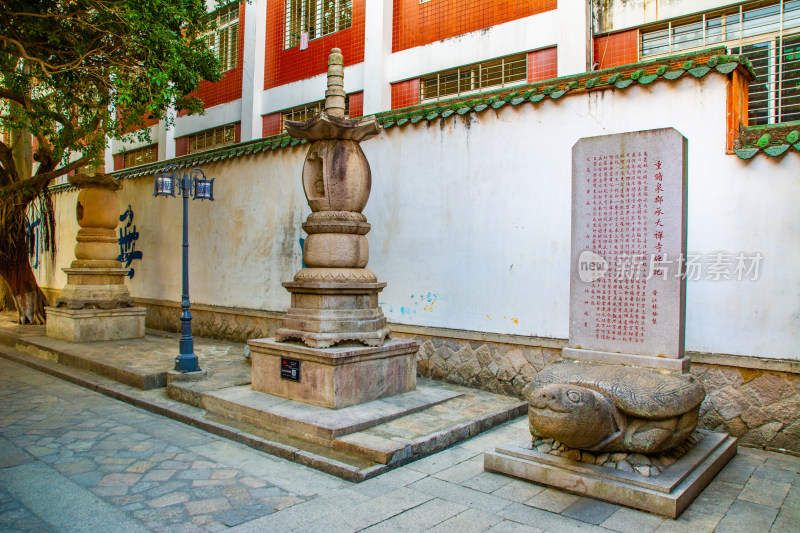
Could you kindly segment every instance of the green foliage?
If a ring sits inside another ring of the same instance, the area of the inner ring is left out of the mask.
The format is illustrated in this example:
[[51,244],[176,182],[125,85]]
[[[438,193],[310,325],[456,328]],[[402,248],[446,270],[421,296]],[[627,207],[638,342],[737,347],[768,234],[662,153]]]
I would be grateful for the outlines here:
[[[170,106],[193,113],[202,112],[202,102],[191,94],[202,80],[217,81],[220,75],[218,62],[201,38],[209,23],[203,0],[0,0],[0,103],[0,128],[5,131],[26,129],[38,140],[38,147],[34,159],[40,163],[38,174],[47,173],[78,158],[88,162],[100,162],[106,143],[106,137],[123,138],[144,125],[145,118],[162,119]],[[0,177],[0,186],[14,181],[12,176]],[[3,160],[3,173],[12,172]]]

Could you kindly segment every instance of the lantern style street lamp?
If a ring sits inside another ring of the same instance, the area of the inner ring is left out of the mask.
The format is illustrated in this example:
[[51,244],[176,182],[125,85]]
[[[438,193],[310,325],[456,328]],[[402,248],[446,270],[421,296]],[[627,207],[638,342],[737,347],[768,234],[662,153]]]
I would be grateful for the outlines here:
[[192,335],[189,292],[188,253],[188,201],[190,194],[194,199],[209,200],[213,201],[213,185],[214,179],[207,179],[203,171],[198,168],[181,171],[177,165],[170,164],[155,173],[154,196],[170,196],[175,197],[176,188],[183,196],[183,227],[182,264],[181,335],[179,353],[175,360],[175,370],[179,372],[200,372],[198,358],[194,352]]

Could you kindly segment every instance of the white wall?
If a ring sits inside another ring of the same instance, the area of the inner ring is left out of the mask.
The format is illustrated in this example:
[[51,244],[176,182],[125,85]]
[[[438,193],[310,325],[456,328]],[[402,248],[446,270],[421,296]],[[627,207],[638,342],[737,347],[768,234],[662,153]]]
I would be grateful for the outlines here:
[[738,5],[741,1],[731,0],[593,0],[595,33],[603,33],[617,31],[655,22],[694,14],[731,5]]
[[[758,281],[689,281],[687,291],[686,350],[798,359],[797,341],[800,336],[800,252],[795,231],[800,223],[800,156],[793,150],[778,161],[761,155],[747,163],[725,153],[725,77],[714,72],[699,80],[687,76],[675,82],[658,82],[621,91],[607,90],[517,106],[391,129],[362,145],[373,169],[372,196],[364,212],[372,224],[370,268],[388,285],[379,298],[390,322],[500,333],[566,338],[568,333],[571,179],[571,148],[580,137],[674,126],[689,140],[688,249],[694,251],[760,252],[764,255]],[[206,166],[208,177],[216,177],[216,203],[191,202],[191,301],[199,303],[276,311],[286,310],[290,297],[280,284],[291,279],[300,266],[301,223],[309,213],[299,180],[306,147],[300,146]],[[134,264],[137,273],[129,285],[135,297],[178,301],[180,292],[180,201],[151,197],[152,179],[127,180],[121,195],[122,209],[132,204],[144,259]],[[71,262],[73,226],[62,226],[58,268]],[[74,194],[59,195],[59,209],[74,210]],[[64,278],[41,277],[46,286],[62,287]]]

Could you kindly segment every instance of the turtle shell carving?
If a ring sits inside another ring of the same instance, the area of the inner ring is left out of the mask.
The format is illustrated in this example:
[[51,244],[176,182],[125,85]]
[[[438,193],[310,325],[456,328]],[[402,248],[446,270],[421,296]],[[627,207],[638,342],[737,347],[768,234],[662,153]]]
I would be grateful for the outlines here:
[[679,444],[692,433],[697,423],[699,407],[705,395],[704,389],[693,376],[664,372],[642,368],[567,361],[554,364],[540,372],[524,391],[529,402],[529,420],[532,435],[557,439],[569,447],[593,451],[655,453],[667,450]]

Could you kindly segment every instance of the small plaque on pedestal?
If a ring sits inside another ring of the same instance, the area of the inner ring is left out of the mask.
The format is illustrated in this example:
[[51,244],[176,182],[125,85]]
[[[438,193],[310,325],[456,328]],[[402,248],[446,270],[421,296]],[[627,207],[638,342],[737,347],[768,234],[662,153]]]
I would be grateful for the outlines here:
[[300,365],[300,361],[296,359],[282,358],[281,361],[281,366],[280,373],[281,379],[297,382],[301,382]]

